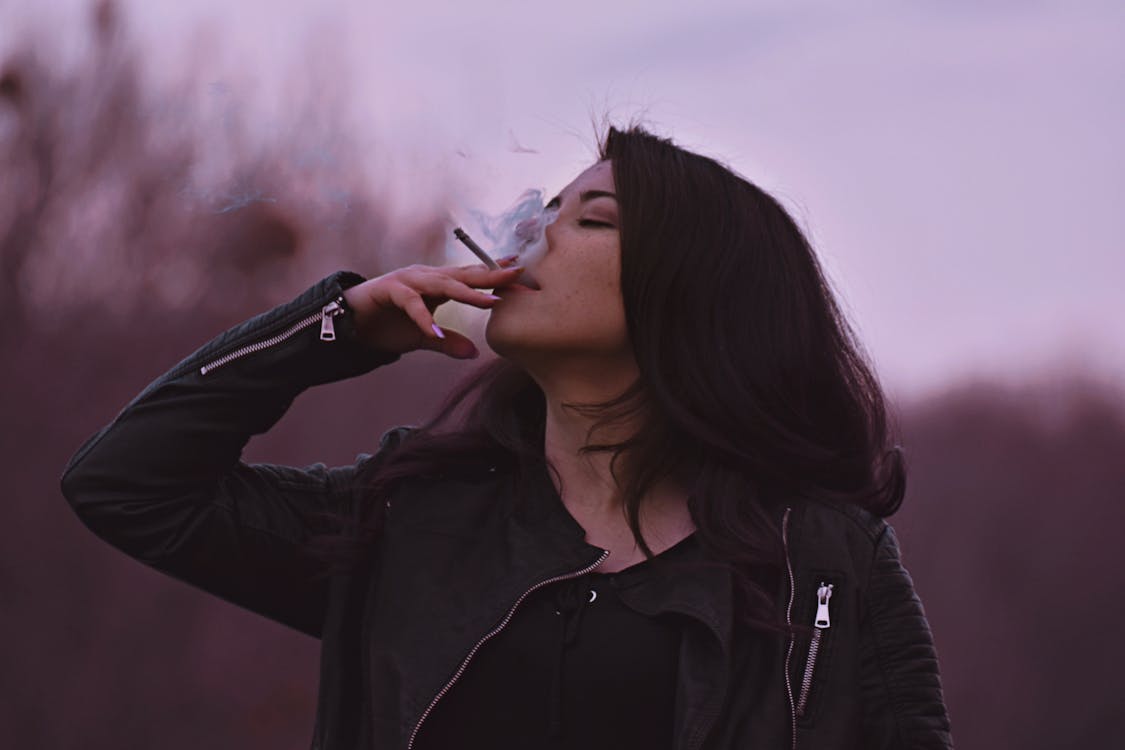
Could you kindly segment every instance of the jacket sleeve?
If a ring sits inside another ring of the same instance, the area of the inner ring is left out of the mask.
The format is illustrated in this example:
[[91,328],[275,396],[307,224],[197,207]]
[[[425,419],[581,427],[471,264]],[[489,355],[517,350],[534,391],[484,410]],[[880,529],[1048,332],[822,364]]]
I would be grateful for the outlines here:
[[893,528],[887,524],[876,545],[866,596],[866,610],[860,626],[860,652],[864,747],[874,750],[903,750],[953,748],[950,723],[943,695],[937,655],[930,628],[911,578],[901,561],[899,545]]
[[303,468],[242,462],[241,453],[251,436],[268,431],[283,415],[298,394],[310,386],[359,375],[400,358],[360,342],[342,296],[343,289],[365,280],[358,274],[342,271],[321,280],[295,299],[248,320],[211,340],[149,385],[75,452],[65,468],[60,481],[63,495],[83,523],[101,539],[143,563],[223,599],[315,637],[320,637],[330,584],[325,576],[313,581],[313,566],[301,553],[301,544],[314,532],[328,530],[318,511],[338,509],[359,499],[355,478],[381,456],[395,430],[386,432],[376,455],[360,454],[353,465],[331,468],[319,463]]

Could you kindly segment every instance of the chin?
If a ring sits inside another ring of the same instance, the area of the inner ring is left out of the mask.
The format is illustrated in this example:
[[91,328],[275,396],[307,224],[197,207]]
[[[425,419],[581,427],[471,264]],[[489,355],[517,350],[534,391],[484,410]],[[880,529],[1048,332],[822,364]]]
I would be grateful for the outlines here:
[[485,329],[485,340],[488,346],[497,354],[502,357],[509,358],[513,350],[518,348],[513,340],[513,337],[510,332],[503,330],[505,326],[496,323],[494,318],[490,317]]
[[530,350],[536,348],[536,338],[531,330],[519,325],[519,321],[512,319],[500,319],[490,317],[484,332],[485,341],[491,350],[501,357],[514,361],[521,361]]

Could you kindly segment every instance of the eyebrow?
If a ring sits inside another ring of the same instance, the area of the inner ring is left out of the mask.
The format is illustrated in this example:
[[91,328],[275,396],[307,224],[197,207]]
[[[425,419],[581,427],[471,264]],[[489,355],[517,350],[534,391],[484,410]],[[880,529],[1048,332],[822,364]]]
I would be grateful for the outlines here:
[[[582,203],[598,198],[605,197],[611,198],[617,201],[617,197],[615,193],[598,190],[588,190],[579,194],[579,198]],[[550,200],[546,205],[549,206],[561,203],[561,193]]]

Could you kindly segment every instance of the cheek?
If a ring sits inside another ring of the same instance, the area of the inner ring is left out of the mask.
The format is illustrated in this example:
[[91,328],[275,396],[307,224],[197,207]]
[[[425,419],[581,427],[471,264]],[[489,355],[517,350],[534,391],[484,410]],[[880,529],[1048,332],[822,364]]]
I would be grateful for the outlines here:
[[618,337],[624,328],[624,309],[620,286],[620,267],[614,243],[598,243],[602,246],[590,247],[590,252],[583,254],[584,264],[572,269],[567,307],[582,322],[582,326],[592,334],[597,330],[600,337]]
[[598,302],[600,307],[605,307],[607,303],[620,295],[619,286],[619,274],[616,268],[603,262],[593,262],[575,269],[569,276],[568,291],[571,296],[582,298],[592,302]]
[[619,250],[616,241],[610,242],[597,243],[587,255],[587,262],[585,268],[589,283],[602,297],[615,299],[620,305],[620,265]]
[[588,231],[560,229],[550,237],[550,248],[544,261],[547,276],[556,275],[573,289],[591,287],[601,294],[606,290],[617,291],[620,286],[620,247],[616,235],[606,232],[592,233]]
[[602,236],[582,231],[569,231],[562,227],[548,227],[550,248],[537,270],[546,287],[542,298],[531,294],[517,300],[505,314],[498,311],[489,328],[498,341],[514,336],[547,348],[559,347],[574,348],[578,343],[591,350],[616,351],[626,344],[624,308],[620,290],[620,249],[616,235],[608,233]]

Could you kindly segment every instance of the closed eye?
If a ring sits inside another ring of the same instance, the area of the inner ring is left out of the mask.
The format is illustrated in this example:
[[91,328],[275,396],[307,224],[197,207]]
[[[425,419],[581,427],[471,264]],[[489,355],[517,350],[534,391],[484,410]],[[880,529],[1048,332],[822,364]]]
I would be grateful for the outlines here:
[[588,227],[595,227],[616,229],[615,225],[607,222],[589,219],[580,219],[578,222],[579,226]]

